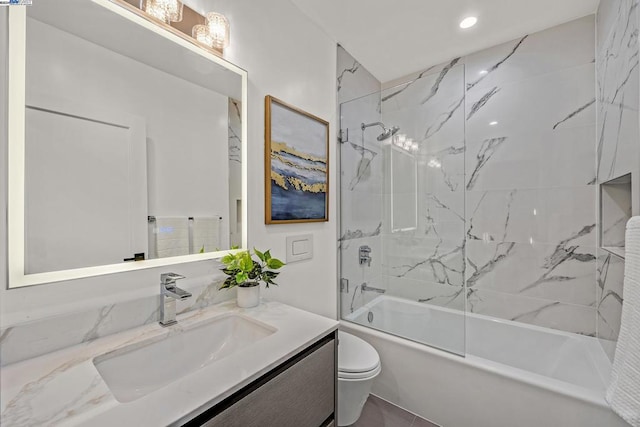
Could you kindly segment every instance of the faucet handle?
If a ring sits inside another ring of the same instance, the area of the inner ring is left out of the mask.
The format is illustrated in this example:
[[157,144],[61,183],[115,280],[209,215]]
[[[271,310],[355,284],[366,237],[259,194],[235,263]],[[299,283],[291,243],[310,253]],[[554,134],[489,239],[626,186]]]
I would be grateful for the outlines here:
[[166,285],[175,283],[175,281],[186,278],[184,276],[174,273],[162,273],[161,276],[161,284]]

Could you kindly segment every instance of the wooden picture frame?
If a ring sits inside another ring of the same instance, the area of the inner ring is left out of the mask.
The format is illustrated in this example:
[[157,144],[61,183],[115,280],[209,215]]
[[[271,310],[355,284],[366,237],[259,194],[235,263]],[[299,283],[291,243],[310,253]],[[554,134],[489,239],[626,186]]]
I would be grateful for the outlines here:
[[265,99],[265,224],[324,222],[329,221],[329,122],[268,95]]

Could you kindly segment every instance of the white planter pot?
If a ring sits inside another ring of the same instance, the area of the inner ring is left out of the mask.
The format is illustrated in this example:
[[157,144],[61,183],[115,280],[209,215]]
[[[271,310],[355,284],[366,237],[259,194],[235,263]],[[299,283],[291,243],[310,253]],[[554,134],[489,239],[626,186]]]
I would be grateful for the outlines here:
[[258,285],[247,287],[237,286],[237,305],[241,308],[249,308],[258,306],[260,301],[260,286]]

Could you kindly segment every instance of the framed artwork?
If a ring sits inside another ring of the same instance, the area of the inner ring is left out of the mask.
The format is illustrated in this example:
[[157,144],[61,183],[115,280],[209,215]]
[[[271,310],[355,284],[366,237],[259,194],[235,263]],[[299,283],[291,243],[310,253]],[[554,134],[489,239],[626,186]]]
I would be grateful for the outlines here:
[[328,221],[329,169],[329,123],[324,120],[285,103],[271,96],[265,96],[265,224],[317,222]]

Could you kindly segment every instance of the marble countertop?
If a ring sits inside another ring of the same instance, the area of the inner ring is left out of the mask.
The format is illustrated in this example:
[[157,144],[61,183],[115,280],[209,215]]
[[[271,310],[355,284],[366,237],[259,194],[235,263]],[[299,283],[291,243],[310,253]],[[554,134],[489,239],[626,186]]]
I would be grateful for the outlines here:
[[[339,322],[275,302],[264,302],[254,309],[240,309],[231,301],[177,316],[178,324],[164,329],[156,323],[143,326],[3,367],[0,371],[0,424],[9,426],[46,426],[53,425],[76,426],[89,425],[93,427],[121,425],[151,426],[156,427],[170,424],[206,405],[210,406],[219,402],[337,328]],[[228,313],[238,313],[274,327],[277,331],[233,355],[219,360],[193,372],[166,386],[129,403],[121,403],[116,400],[93,364],[93,358],[140,341],[170,333],[176,329],[185,328]]]

